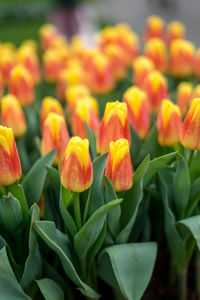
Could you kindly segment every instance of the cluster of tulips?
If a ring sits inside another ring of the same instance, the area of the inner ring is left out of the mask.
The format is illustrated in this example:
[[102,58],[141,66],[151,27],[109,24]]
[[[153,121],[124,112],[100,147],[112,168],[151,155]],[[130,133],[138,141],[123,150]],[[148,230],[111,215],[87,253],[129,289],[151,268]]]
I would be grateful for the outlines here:
[[[106,27],[98,33],[95,47],[88,50],[80,36],[73,37],[70,42],[52,25],[46,24],[39,30],[40,50],[35,41],[29,40],[23,42],[18,49],[11,43],[0,43],[0,256],[0,299],[74,299],[78,299],[81,294],[88,298],[119,299],[137,300],[141,299],[151,279],[158,251],[167,245],[169,250],[169,286],[177,286],[177,297],[182,300],[187,298],[187,272],[192,272],[193,283],[188,287],[200,295],[200,211],[199,207],[200,193],[200,117],[200,50],[195,51],[195,46],[186,39],[186,31],[182,22],[172,22],[166,26],[163,20],[155,15],[147,19],[144,30],[144,48],[140,49],[138,37],[127,24]],[[108,288],[105,295],[105,283]]]

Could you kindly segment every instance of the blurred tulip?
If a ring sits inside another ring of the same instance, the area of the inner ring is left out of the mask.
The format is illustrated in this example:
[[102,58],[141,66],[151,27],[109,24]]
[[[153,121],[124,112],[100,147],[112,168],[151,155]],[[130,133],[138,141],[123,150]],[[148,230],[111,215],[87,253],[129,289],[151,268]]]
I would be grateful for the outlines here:
[[156,69],[162,72],[165,72],[167,68],[167,50],[164,41],[158,38],[151,38],[153,39],[149,39],[147,43],[145,44],[144,53],[148,58],[152,60],[154,64]]
[[129,145],[128,140],[122,138],[120,139],[119,139],[115,142],[111,141],[109,145],[109,153],[107,162],[106,167],[105,175],[110,179],[114,187],[115,191],[117,191],[117,192],[130,189],[132,185],[132,177],[133,171],[131,159],[129,151]]
[[148,111],[147,106],[147,98],[146,93],[139,88],[135,86],[134,86],[127,89],[123,96],[123,101],[127,104],[128,114],[128,119],[129,121],[135,129],[139,136],[143,139],[144,139],[149,131],[150,125],[150,120]]
[[82,99],[85,97],[90,96],[90,92],[87,86],[83,85],[74,85],[76,86],[71,86],[67,88],[66,93],[66,100],[69,107],[72,111],[73,111],[76,105],[77,101],[77,100]]
[[193,67],[194,69],[194,73],[195,77],[199,79],[200,77],[200,48],[198,48],[195,55],[194,59],[194,63]]
[[57,164],[57,162],[62,162],[63,160],[66,148],[69,141],[69,136],[67,128],[63,116],[58,115],[55,113],[49,113],[44,123],[42,141],[42,145],[41,143],[42,149],[42,155],[44,155],[55,148],[57,148],[56,158],[55,159],[54,164]]
[[199,123],[200,117],[200,98],[195,98],[192,102],[190,107],[186,115],[185,119],[183,123],[181,137],[181,142],[184,147],[189,149],[196,150],[200,150],[200,121]]
[[139,56],[134,60],[133,67],[133,80],[134,84],[141,88],[143,88],[145,79],[148,74],[155,69],[154,64],[150,59],[144,56]]
[[25,133],[27,127],[26,124],[26,120],[22,109],[17,99],[14,95],[7,95],[2,98],[0,103],[1,105],[1,124],[4,126],[11,127],[13,131],[15,138],[17,138],[21,136]]
[[171,102],[170,100],[166,99],[162,101],[161,108],[158,115],[156,125],[157,125],[158,135],[158,143],[162,146],[173,146],[179,143],[180,141],[181,129],[182,123],[181,119],[181,115],[179,107]]
[[12,51],[5,51],[7,52],[0,53],[0,69],[2,74],[3,84],[5,86],[7,86],[10,80],[10,76],[12,69],[16,66],[17,62],[17,60],[16,53]]
[[49,113],[56,113],[56,114],[64,117],[64,112],[62,108],[62,107],[57,99],[50,97],[45,97],[42,101],[42,103],[40,113],[40,124],[42,129],[43,129],[44,123]]
[[118,101],[114,102],[109,102],[107,103],[102,121],[101,121],[97,136],[97,152],[101,154],[103,154],[109,150],[109,144],[111,141],[115,141],[119,139],[120,138],[124,138],[128,140],[129,143],[130,141],[130,130],[128,122],[127,111],[127,107],[126,103],[122,103]]
[[46,49],[51,46],[53,40],[59,33],[58,34],[58,30],[54,25],[48,24],[46,24],[42,26],[39,31],[40,41],[40,42],[42,49]]
[[34,100],[35,96],[33,82],[31,75],[27,69],[24,66],[20,65],[16,65],[12,70],[10,78],[9,89],[9,93],[15,95],[19,101],[22,106],[27,106],[31,104]]
[[182,82],[178,85],[177,94],[177,101],[176,101],[178,106],[179,106],[182,116],[183,115],[185,114],[188,108],[192,101],[193,87],[193,85],[191,83],[187,82]]
[[164,40],[165,31],[164,30],[165,23],[164,23],[163,19],[157,16],[151,15],[146,21],[144,33],[144,38],[145,42],[152,38],[159,38]]
[[13,184],[16,181],[21,178],[21,166],[15,141],[12,129],[6,127],[0,126],[0,158],[1,156],[0,163],[0,186],[9,185]]
[[64,187],[74,192],[81,192],[87,189],[91,186],[93,179],[93,169],[91,160],[89,152],[89,142],[86,138],[82,140],[80,137],[72,137],[69,142],[66,150],[64,160],[62,165],[61,174],[61,182]]
[[170,45],[173,40],[178,39],[184,39],[185,37],[185,31],[186,33],[185,27],[183,23],[178,21],[172,21],[174,22],[170,22],[167,26],[166,37],[167,44]]
[[198,86],[197,84],[193,90],[192,96],[193,100],[195,98],[200,98],[200,84],[198,84]]

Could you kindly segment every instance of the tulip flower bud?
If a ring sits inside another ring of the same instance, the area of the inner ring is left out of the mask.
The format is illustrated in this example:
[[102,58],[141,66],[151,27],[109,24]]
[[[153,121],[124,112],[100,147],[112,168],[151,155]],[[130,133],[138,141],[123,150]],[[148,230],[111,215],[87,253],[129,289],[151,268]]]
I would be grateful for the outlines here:
[[173,76],[178,77],[183,77],[191,75],[191,74],[193,70],[194,61],[195,49],[194,45],[190,42],[186,40],[181,39],[177,39],[173,41],[172,40],[169,51],[169,71]]
[[195,98],[200,98],[200,84],[199,84],[194,88],[192,96],[193,100]]
[[148,98],[149,108],[150,111],[154,110],[158,111],[160,107],[162,99],[168,98],[168,93],[167,82],[164,76],[158,71],[153,71],[147,75],[145,79],[144,85],[144,89],[146,93]]
[[86,121],[89,127],[96,133],[97,133],[98,128],[99,124],[98,113],[98,104],[95,98],[91,97],[87,97],[82,100],[78,101],[77,102],[75,109],[72,115],[72,129],[73,135],[78,136],[82,138],[87,138],[87,134],[84,121],[85,122]]
[[131,159],[129,151],[129,145],[128,140],[122,138],[120,139],[119,139],[115,142],[111,141],[109,144],[109,153],[107,162],[106,167],[105,174],[111,181],[114,187],[115,191],[117,191],[117,192],[130,189],[132,185],[132,177],[133,171]]
[[159,38],[164,40],[164,33],[165,35],[164,28],[165,24],[162,18],[152,15],[154,16],[151,16],[147,19],[144,32],[144,38],[145,42],[152,38]]
[[154,64],[150,59],[144,56],[139,56],[134,60],[133,67],[133,80],[134,84],[141,88],[143,88],[145,79],[148,74],[155,69]]
[[130,144],[130,130],[128,122],[127,111],[127,107],[126,103],[122,103],[118,101],[114,102],[109,102],[107,103],[102,121],[101,121],[97,136],[97,152],[101,154],[108,152],[109,148],[109,144],[111,141],[115,141],[119,139],[119,138],[123,138],[127,139]]
[[199,124],[200,116],[200,98],[195,98],[192,102],[190,107],[186,115],[185,119],[183,123],[181,135],[181,142],[184,147],[189,149],[196,150],[200,150],[200,122]]
[[113,74],[116,79],[121,79],[125,77],[126,71],[126,66],[124,62],[123,52],[121,48],[121,47],[116,44],[110,44],[106,46],[103,48],[104,52],[110,61]]
[[4,86],[7,86],[10,80],[10,76],[12,69],[16,66],[17,62],[16,53],[12,51],[6,51],[1,54],[0,63],[0,69],[2,74],[3,82]]
[[39,32],[41,47],[42,49],[46,49],[51,46],[53,40],[59,33],[58,34],[58,29],[53,25],[49,24],[45,24],[40,28]]
[[181,115],[179,107],[171,102],[170,100],[166,99],[162,101],[161,108],[158,115],[156,125],[157,125],[158,133],[158,143],[162,146],[173,146],[179,143],[180,141],[181,129],[182,123],[181,119]]
[[0,103],[1,105],[1,122],[3,126],[11,127],[13,131],[15,137],[17,138],[21,136],[25,133],[26,129],[26,120],[22,109],[17,99],[14,95],[7,95],[2,98],[2,99]]
[[78,100],[88,96],[90,96],[90,92],[87,86],[81,85],[74,85],[76,86],[71,86],[67,88],[66,93],[66,100],[69,107],[72,111],[73,111],[76,105],[77,101]]
[[34,92],[34,88],[33,83],[30,72],[22,65],[16,65],[18,66],[14,67],[11,73],[9,87],[9,93],[15,95],[19,101],[22,106],[27,106],[31,104],[34,100],[35,95]]
[[13,184],[16,180],[20,179],[21,175],[21,166],[18,154],[12,129],[6,127],[0,126],[0,158],[1,156],[0,163],[0,186],[9,185]]
[[93,169],[91,160],[89,152],[89,142],[86,138],[82,140],[80,137],[72,137],[69,142],[66,150],[65,155],[62,166],[61,173],[61,183],[65,188],[74,192],[81,192],[87,189],[91,186],[93,179]]
[[127,89],[123,96],[123,101],[127,104],[128,114],[128,119],[131,124],[132,124],[139,136],[140,136],[143,140],[149,131],[150,125],[150,120],[148,111],[147,106],[148,108],[147,102],[147,98],[146,93],[139,88],[135,86],[132,87]]
[[45,97],[42,101],[41,109],[40,114],[40,124],[42,129],[43,129],[44,123],[49,113],[56,113],[56,114],[64,117],[64,112],[62,108],[62,107],[57,99],[50,97]]
[[194,66],[194,71],[195,77],[199,79],[200,77],[200,48],[198,48],[195,55],[194,60],[194,64],[193,68]]
[[185,31],[186,33],[185,27],[183,23],[178,21],[173,21],[168,24],[167,29],[166,35],[167,44],[170,45],[173,40],[178,39],[184,39],[185,37]]
[[193,86],[191,83],[187,82],[182,82],[178,85],[177,96],[177,101],[176,101],[178,106],[179,106],[182,116],[183,115],[186,113],[188,107],[191,103],[192,102]]
[[0,98],[2,96],[3,92],[3,78],[1,72],[0,74]]
[[44,155],[55,148],[57,148],[57,152],[54,164],[57,164],[57,161],[62,162],[64,157],[65,151],[69,140],[69,136],[67,128],[63,116],[58,115],[55,113],[49,113],[44,123],[42,141],[42,155]]
[[149,40],[148,41],[145,45],[144,52],[144,53],[148,58],[152,60],[154,64],[156,69],[162,72],[165,72],[167,68],[167,50],[164,41],[158,38],[153,38]]

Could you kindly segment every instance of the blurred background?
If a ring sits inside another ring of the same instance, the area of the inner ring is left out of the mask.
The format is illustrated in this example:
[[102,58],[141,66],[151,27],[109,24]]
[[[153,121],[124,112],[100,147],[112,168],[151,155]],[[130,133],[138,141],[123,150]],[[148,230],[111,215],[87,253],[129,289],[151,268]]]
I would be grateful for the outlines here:
[[108,24],[114,24],[118,22],[126,22],[130,24],[132,28],[141,36],[143,30],[145,19],[152,14],[156,14],[162,17],[166,22],[171,21],[176,19],[181,21],[186,25],[187,31],[187,37],[198,46],[200,46],[199,30],[200,26],[200,1],[198,0],[118,0],[45,0],[34,0],[30,1],[24,0],[0,0],[0,41],[11,41],[19,45],[25,39],[38,39],[38,30],[41,25],[46,22],[51,22],[57,25],[61,31],[69,37],[75,33],[82,33],[87,44],[91,44],[93,40],[93,36],[96,30]]

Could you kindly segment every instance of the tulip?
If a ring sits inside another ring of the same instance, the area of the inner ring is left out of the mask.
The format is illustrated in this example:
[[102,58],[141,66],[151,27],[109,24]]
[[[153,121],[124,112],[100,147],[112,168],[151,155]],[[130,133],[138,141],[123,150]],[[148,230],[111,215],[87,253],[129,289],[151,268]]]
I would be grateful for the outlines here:
[[156,69],[162,72],[165,72],[167,68],[167,51],[166,46],[163,40],[158,38],[153,38],[149,40],[148,41],[145,45],[144,52],[144,53],[148,58],[152,60],[154,64]]
[[103,48],[104,52],[108,58],[111,64],[112,71],[115,78],[118,79],[124,78],[126,73],[126,66],[124,62],[123,52],[121,48],[116,44],[110,44],[106,46]]
[[200,98],[200,84],[199,84],[194,88],[192,96],[193,100],[195,98]]
[[2,53],[0,53],[1,57],[0,58],[0,69],[2,74],[3,82],[4,86],[7,86],[10,80],[10,76],[12,69],[16,66],[17,62],[16,53],[12,51],[6,51]]
[[101,121],[97,136],[97,152],[101,154],[108,152],[109,148],[109,144],[111,141],[115,141],[119,139],[119,138],[123,138],[127,139],[130,144],[130,130],[128,122],[127,111],[127,107],[126,103],[122,103],[118,101],[114,102],[109,102],[107,103],[102,121]]
[[200,48],[198,48],[195,55],[194,62],[194,67],[193,65],[195,77],[199,79],[200,77]]
[[178,39],[184,39],[185,37],[185,31],[186,33],[185,27],[183,23],[178,21],[173,21],[168,24],[167,29],[166,36],[167,44],[170,45],[173,40]]
[[74,85],[76,86],[71,86],[67,88],[66,93],[66,100],[68,105],[71,110],[74,110],[75,106],[76,106],[77,100],[82,99],[85,97],[90,96],[90,92],[87,86],[83,85]]
[[66,151],[61,170],[61,183],[65,188],[74,192],[81,192],[87,189],[91,186],[93,178],[93,171],[92,164],[89,152],[89,141],[86,139],[82,139],[79,137],[72,137],[69,142]]
[[42,26],[39,31],[40,41],[40,42],[42,49],[46,49],[50,47],[54,38],[59,34],[58,31],[58,30],[54,25],[48,24],[46,24]]
[[187,82],[181,82],[178,87],[177,94],[177,103],[180,109],[182,115],[184,115],[186,112],[188,107],[191,103],[192,101],[193,85],[191,83]]
[[50,97],[45,97],[42,102],[40,114],[40,124],[42,129],[44,125],[44,123],[49,113],[56,113],[57,115],[64,116],[64,112],[62,108],[62,107],[57,99]]
[[167,82],[164,76],[158,71],[153,71],[147,75],[145,79],[144,85],[144,89],[146,92],[148,99],[149,107],[147,108],[151,111],[153,110],[158,111],[160,107],[162,100],[168,97],[168,93]]
[[34,94],[34,88],[33,83],[30,72],[22,65],[16,65],[18,66],[14,67],[11,73],[9,87],[9,93],[15,95],[19,101],[22,106],[26,106],[31,104],[34,100],[35,95]]
[[154,64],[150,59],[144,56],[139,56],[134,60],[133,67],[133,80],[134,84],[141,88],[143,88],[145,79],[148,74],[155,69]]
[[55,159],[54,164],[57,164],[57,162],[62,162],[64,157],[65,151],[69,140],[69,136],[67,128],[63,116],[58,115],[55,113],[49,113],[44,123],[43,133],[42,140],[42,155],[44,155],[55,148],[57,148],[56,158]]
[[181,135],[181,142],[184,147],[193,150],[200,150],[200,122],[199,124],[200,117],[200,98],[195,98],[192,102],[190,107],[186,115],[185,119],[183,123]]
[[78,35],[76,35],[71,38],[70,49],[70,57],[73,58],[79,59],[81,60],[83,58],[85,50],[84,42],[82,37]]
[[21,166],[18,154],[12,129],[6,127],[0,126],[0,158],[1,156],[0,163],[0,186],[9,185],[13,184],[16,181],[21,178]]
[[180,141],[181,129],[182,123],[181,119],[181,115],[179,107],[171,102],[170,100],[166,99],[162,101],[161,108],[158,115],[156,125],[157,125],[158,133],[158,143],[162,146],[173,146],[179,143]]
[[3,78],[1,72],[0,73],[0,98],[3,94]]
[[164,34],[165,36],[164,28],[165,24],[162,18],[153,15],[148,18],[146,22],[144,34],[144,38],[145,42],[152,38],[159,38],[164,40]]
[[20,137],[25,133],[26,129],[26,120],[22,109],[17,99],[14,95],[7,95],[2,98],[2,99],[0,103],[1,105],[1,122],[3,126],[11,127],[16,138]]
[[129,145],[128,140],[124,139],[125,138],[120,138],[115,142],[111,141],[109,144],[109,153],[107,162],[106,167],[105,174],[111,181],[114,187],[115,191],[117,191],[117,192],[130,189],[132,185],[132,177],[133,171],[130,154],[129,151]]
[[85,122],[86,121],[89,127],[96,133],[97,133],[98,128],[99,124],[98,113],[98,104],[96,100],[92,97],[87,97],[77,102],[75,109],[72,115],[72,131],[73,135],[78,136],[82,138],[86,138],[87,134],[84,121]]
[[148,111],[147,98],[146,93],[139,88],[135,86],[131,87],[132,88],[127,89],[123,96],[123,101],[127,104],[128,114],[128,119],[131,124],[132,124],[139,136],[143,139],[144,139],[149,131],[150,125],[150,120]]
[[195,49],[194,45],[190,42],[186,40],[180,39],[176,39],[171,43],[169,51],[169,71],[173,76],[178,77],[183,77],[191,75],[191,74],[193,70],[194,61]]

